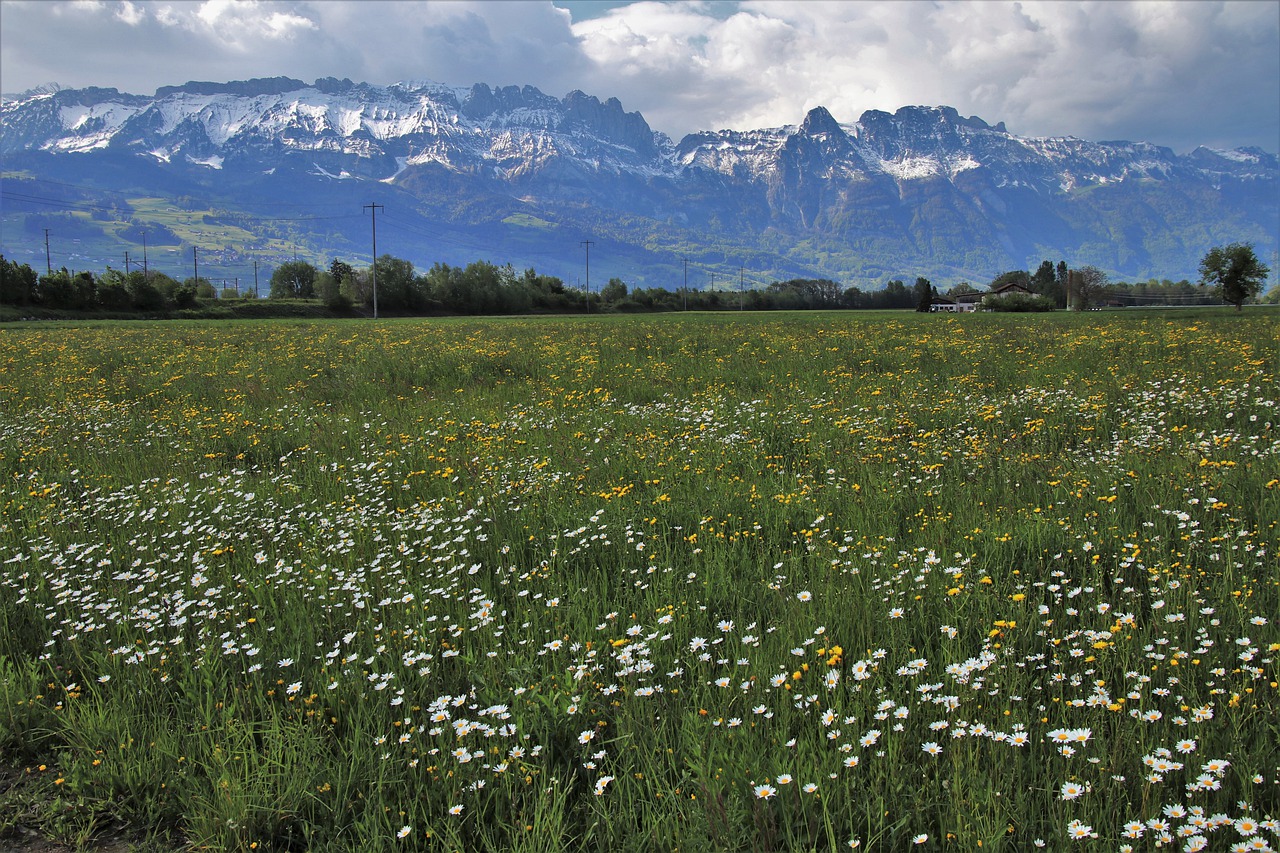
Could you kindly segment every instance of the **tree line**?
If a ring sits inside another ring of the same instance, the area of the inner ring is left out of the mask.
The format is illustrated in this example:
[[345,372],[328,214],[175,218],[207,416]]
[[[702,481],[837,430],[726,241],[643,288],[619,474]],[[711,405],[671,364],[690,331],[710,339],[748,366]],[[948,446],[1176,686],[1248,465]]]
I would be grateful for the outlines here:
[[[902,279],[890,280],[883,289],[843,288],[830,279],[792,279],[745,291],[632,288],[614,277],[596,293],[570,287],[557,277],[478,260],[463,267],[439,263],[420,273],[410,261],[382,254],[371,267],[359,268],[336,258],[324,269],[305,261],[287,261],[273,270],[267,298],[274,300],[315,300],[338,314],[376,309],[393,314],[426,315],[466,315],[714,310],[913,309],[926,312],[941,295],[952,298],[985,292],[963,280],[942,293],[924,276],[909,287]],[[1072,307],[1211,304],[1219,300],[1237,306],[1258,294],[1270,271],[1258,261],[1249,243],[1213,248],[1201,263],[1201,281],[1109,282],[1105,273],[1091,266],[1071,271],[1065,261],[1043,261],[1035,271],[1017,270],[1001,273],[990,282],[988,290],[1013,282],[1028,292],[1019,298],[999,301],[1008,310],[1051,310]],[[109,267],[101,274],[56,270],[40,276],[29,266],[0,257],[0,304],[33,305],[62,310],[148,313],[197,308],[216,299],[253,298],[257,295],[227,288],[219,291],[205,278],[179,281],[159,271],[120,271]],[[1280,301],[1280,288],[1268,295]]]

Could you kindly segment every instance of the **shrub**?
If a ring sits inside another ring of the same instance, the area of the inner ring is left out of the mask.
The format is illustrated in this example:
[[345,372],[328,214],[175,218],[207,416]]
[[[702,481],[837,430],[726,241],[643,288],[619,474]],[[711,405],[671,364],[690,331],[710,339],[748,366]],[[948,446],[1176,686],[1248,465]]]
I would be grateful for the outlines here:
[[1014,293],[1006,296],[986,296],[979,305],[984,311],[1027,313],[1032,312],[1047,312],[1055,310],[1056,306],[1050,298],[1040,295]]

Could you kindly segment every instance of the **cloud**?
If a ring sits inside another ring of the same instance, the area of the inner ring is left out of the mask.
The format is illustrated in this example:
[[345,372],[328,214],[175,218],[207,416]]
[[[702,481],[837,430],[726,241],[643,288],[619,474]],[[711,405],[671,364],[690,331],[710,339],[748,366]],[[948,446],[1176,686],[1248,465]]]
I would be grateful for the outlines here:
[[1185,151],[1197,144],[1280,148],[1280,26],[1274,2],[1040,0],[1036,2],[840,2],[642,0],[578,21],[548,0],[413,2],[377,0],[62,0],[58,2],[4,0],[0,76],[8,92],[55,80],[68,86],[106,86],[143,94],[187,80],[225,80],[284,75],[306,80],[333,75],[381,85],[403,80],[431,80],[456,86],[529,84],[557,97],[577,88],[642,112],[651,125],[676,137],[700,129],[770,127],[798,123],[812,106],[826,106],[841,122],[852,123],[866,110],[945,104],[1027,135],[1151,141]]
[[145,17],[145,12],[143,8],[135,4],[129,0],[122,0],[116,11],[116,17],[125,23],[131,26],[135,26],[141,22]]
[[1272,3],[1105,2],[967,3],[754,2],[741,2],[736,13],[725,18],[699,3],[637,3],[573,26],[587,56],[616,82],[612,91],[664,129],[677,134],[698,128],[774,126],[798,122],[809,107],[826,105],[840,121],[853,122],[866,109],[894,110],[909,104],[950,105],[1026,135],[1067,135],[1152,141],[1185,148],[1198,143],[1241,144],[1242,138],[1275,151],[1280,114],[1280,28]]

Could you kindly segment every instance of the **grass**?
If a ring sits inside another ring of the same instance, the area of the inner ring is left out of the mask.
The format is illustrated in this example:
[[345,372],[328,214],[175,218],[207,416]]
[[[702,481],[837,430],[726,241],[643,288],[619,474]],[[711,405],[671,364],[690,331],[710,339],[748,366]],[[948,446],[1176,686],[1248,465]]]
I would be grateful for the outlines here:
[[660,850],[997,849],[1270,849],[1280,808],[1276,673],[1280,502],[1279,328],[1274,313],[1207,310],[1033,317],[800,314],[465,320],[164,322],[6,327],[0,335],[0,760],[25,782],[0,795],[5,813],[67,845],[126,830],[148,845],[223,849]]

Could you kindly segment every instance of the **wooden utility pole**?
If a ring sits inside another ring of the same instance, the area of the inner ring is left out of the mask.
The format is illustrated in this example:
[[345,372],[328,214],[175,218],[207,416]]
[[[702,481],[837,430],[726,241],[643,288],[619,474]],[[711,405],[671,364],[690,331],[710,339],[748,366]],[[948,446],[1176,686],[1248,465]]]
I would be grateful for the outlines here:
[[374,319],[378,319],[377,283],[376,276],[376,264],[377,260],[376,243],[376,213],[378,209],[382,209],[383,205],[372,203],[364,206],[364,209],[370,210],[372,221],[372,246],[373,256],[372,275],[373,305]]

